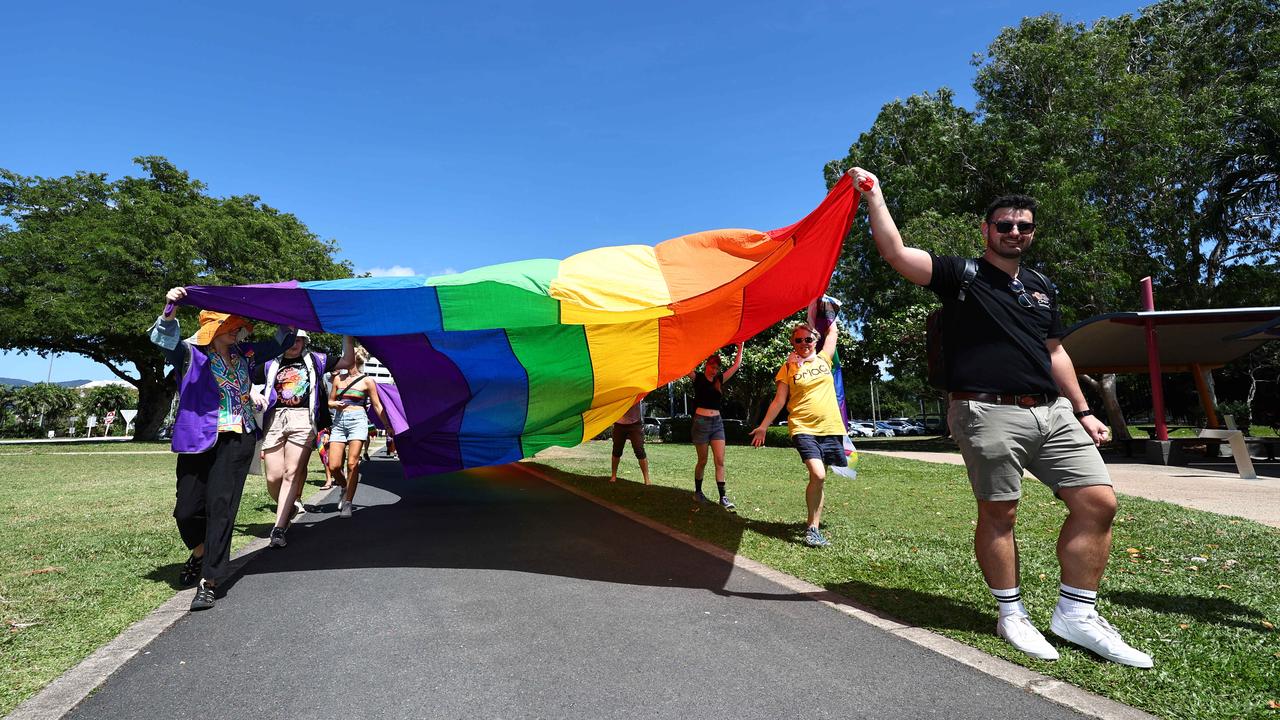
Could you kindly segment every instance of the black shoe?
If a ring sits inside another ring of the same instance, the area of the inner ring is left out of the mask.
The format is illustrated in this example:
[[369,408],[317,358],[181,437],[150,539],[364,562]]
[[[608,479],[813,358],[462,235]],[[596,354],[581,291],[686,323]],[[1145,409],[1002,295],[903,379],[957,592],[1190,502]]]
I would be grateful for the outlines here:
[[273,527],[270,533],[269,546],[273,548],[278,547],[285,547],[287,543],[285,535],[286,533],[286,528],[282,527]]
[[215,604],[215,588],[201,580],[190,607],[191,612],[213,608]]
[[199,578],[201,573],[203,558],[191,554],[184,564],[180,572],[178,580],[180,586],[185,587],[194,584]]

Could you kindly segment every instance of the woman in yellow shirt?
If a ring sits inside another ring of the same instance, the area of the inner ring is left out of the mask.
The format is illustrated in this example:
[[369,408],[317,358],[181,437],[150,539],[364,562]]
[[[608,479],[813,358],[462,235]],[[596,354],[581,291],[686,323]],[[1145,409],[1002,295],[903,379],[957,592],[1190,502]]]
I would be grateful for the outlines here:
[[752,431],[752,444],[757,447],[763,445],[767,428],[785,404],[788,411],[788,422],[791,438],[808,470],[809,482],[806,491],[808,518],[805,543],[813,548],[830,545],[819,529],[824,496],[824,485],[827,465],[844,467],[848,465],[844,444],[846,434],[836,396],[831,365],[836,346],[837,326],[833,321],[819,349],[814,347],[819,338],[816,329],[808,323],[796,324],[791,334],[791,341],[795,352],[776,374],[776,393],[760,425]]

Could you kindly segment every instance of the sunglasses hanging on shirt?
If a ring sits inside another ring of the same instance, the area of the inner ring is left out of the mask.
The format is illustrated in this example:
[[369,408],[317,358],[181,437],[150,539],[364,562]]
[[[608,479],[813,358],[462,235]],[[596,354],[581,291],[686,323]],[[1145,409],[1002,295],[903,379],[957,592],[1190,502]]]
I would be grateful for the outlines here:
[[1018,303],[1023,307],[1028,309],[1032,308],[1034,304],[1021,281],[1015,277],[1009,282],[1009,289],[1016,295]]

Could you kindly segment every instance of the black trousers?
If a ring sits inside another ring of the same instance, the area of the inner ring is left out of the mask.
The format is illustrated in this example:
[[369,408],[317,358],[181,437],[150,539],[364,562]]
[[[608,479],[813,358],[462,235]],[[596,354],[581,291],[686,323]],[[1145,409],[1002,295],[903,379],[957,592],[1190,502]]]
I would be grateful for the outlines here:
[[221,431],[213,448],[200,454],[179,454],[176,469],[177,483],[174,515],[181,538],[190,550],[204,543],[202,577],[216,584],[224,580],[228,572],[232,534],[246,478],[256,445],[256,435]]

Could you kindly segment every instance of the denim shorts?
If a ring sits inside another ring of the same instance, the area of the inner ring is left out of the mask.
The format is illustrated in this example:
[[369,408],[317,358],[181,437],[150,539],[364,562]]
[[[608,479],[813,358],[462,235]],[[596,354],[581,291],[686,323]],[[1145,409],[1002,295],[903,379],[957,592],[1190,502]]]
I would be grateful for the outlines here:
[[334,416],[330,437],[330,443],[344,443],[354,441],[368,441],[368,422],[366,413],[361,407],[352,409],[345,409]]
[[803,460],[818,459],[822,460],[825,465],[840,467],[847,467],[848,461],[844,447],[844,436],[837,435],[823,436],[817,436],[806,434],[797,434],[792,437],[792,441]]
[[725,436],[723,420],[722,416],[716,416],[694,415],[691,430],[691,439],[694,444],[706,444],[714,440],[725,441]]

